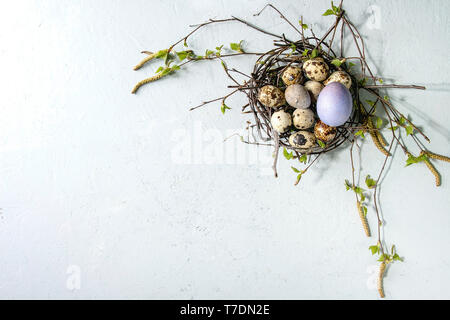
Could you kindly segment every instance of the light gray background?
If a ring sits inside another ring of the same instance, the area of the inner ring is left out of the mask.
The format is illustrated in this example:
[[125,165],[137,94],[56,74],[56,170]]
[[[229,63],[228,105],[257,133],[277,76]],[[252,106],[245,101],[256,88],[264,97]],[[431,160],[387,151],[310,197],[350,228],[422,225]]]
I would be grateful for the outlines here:
[[[292,186],[295,176],[284,158],[279,163],[280,178],[274,179],[270,172],[270,149],[257,161],[208,157],[228,134],[244,126],[246,118],[237,111],[245,101],[244,95],[229,101],[232,108],[224,117],[216,104],[189,114],[188,107],[226,92],[227,80],[218,63],[199,63],[178,74],[142,89],[137,96],[129,94],[133,84],[154,72],[156,63],[136,73],[131,69],[142,57],[139,51],[164,49],[189,31],[187,25],[234,14],[275,32],[296,36],[273,12],[267,11],[258,18],[253,16],[267,1],[3,1],[0,13],[0,154],[0,298],[145,298],[244,299],[377,298],[376,290],[368,284],[375,261],[367,248],[377,241],[364,237],[351,194],[342,184],[351,175],[347,147],[325,158],[304,177],[299,187]],[[449,108],[449,1],[345,1],[345,9],[365,37],[371,63],[378,74],[388,81],[426,85],[427,91],[398,90],[388,92],[398,108],[411,116],[432,140],[431,150],[450,155]],[[406,262],[393,265],[385,280],[387,298],[450,298],[450,197],[450,164],[436,164],[443,176],[442,188],[435,188],[433,177],[422,164],[404,169],[405,156],[397,148],[396,157],[384,179],[381,194],[387,244],[395,243]],[[245,49],[270,49],[272,40],[237,23],[204,28],[189,43],[197,50],[246,39]],[[334,18],[320,16],[329,6],[329,1],[272,1],[295,23],[301,14],[320,36]],[[363,175],[377,173],[383,158],[368,142],[363,148]],[[191,157],[174,158],[186,136],[192,145]],[[249,72],[254,58],[231,59],[232,65]],[[242,146],[233,138],[228,143],[254,155],[258,148]],[[369,222],[375,228],[374,211],[369,207]],[[195,135],[201,125],[203,134]]]

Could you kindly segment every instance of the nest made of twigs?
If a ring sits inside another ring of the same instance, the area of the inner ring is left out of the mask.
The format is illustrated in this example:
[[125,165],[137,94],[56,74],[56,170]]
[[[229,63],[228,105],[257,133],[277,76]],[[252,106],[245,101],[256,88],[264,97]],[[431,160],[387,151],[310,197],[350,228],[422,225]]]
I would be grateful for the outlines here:
[[[352,79],[352,85],[350,89],[353,100],[353,108],[352,113],[348,121],[343,125],[336,128],[337,130],[336,136],[324,146],[317,145],[308,149],[297,148],[289,144],[289,136],[293,133],[291,129],[285,133],[279,133],[274,130],[271,123],[271,117],[274,112],[281,110],[285,110],[291,112],[296,109],[286,104],[277,108],[272,108],[264,106],[257,98],[260,88],[266,85],[273,85],[283,90],[287,87],[280,78],[286,68],[290,66],[298,66],[301,68],[304,62],[310,58],[302,54],[305,49],[314,50],[315,46],[308,41],[316,38],[306,38],[305,41],[300,41],[292,43],[285,39],[279,42],[275,42],[275,48],[260,56],[256,62],[250,79],[247,83],[249,87],[247,94],[249,101],[249,107],[255,118],[255,124],[260,138],[266,141],[274,141],[276,145],[295,151],[298,154],[321,154],[334,150],[347,140],[351,132],[350,128],[361,125],[364,120],[364,118],[359,107],[358,83],[356,79],[347,69],[345,65],[337,67],[330,62],[337,57],[329,47],[328,52],[320,51],[318,56],[322,57],[329,67],[330,74],[335,71],[342,70],[348,73]],[[312,98],[310,108],[314,111],[317,121],[316,101]],[[314,128],[306,129],[312,133]],[[303,79],[307,79],[305,73]]]

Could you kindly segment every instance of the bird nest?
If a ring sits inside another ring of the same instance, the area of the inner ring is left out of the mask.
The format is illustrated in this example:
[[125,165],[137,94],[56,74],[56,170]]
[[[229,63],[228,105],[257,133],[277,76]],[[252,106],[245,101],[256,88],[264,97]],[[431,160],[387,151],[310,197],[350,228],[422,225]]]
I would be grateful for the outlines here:
[[[364,121],[359,104],[358,82],[345,65],[337,67],[332,63],[337,57],[335,53],[329,48],[329,53],[321,50],[320,55],[328,66],[331,73],[338,71],[345,71],[352,79],[352,85],[350,90],[354,103],[354,107],[348,120],[343,125],[336,127],[336,134],[334,138],[327,142],[321,145],[317,144],[307,149],[292,146],[289,142],[289,138],[295,128],[284,133],[279,133],[272,127],[271,118],[274,112],[281,110],[285,110],[291,113],[296,109],[286,104],[275,108],[267,107],[258,100],[258,95],[261,88],[267,85],[272,85],[284,91],[287,87],[283,82],[281,78],[284,71],[291,66],[302,68],[304,62],[311,58],[303,53],[315,50],[315,46],[308,41],[319,39],[313,38],[305,38],[304,41],[292,42],[284,39],[280,42],[276,43],[277,47],[260,56],[256,62],[250,80],[248,80],[245,87],[249,102],[248,107],[254,116],[255,125],[259,138],[264,141],[274,141],[276,145],[295,152],[297,157],[304,154],[310,155],[326,153],[335,149],[348,140],[352,132],[351,128],[355,128],[362,125]],[[311,108],[314,112],[317,120],[316,99],[311,95]],[[307,74],[303,74],[303,81],[307,79]],[[314,132],[314,128],[306,129],[306,131]]]

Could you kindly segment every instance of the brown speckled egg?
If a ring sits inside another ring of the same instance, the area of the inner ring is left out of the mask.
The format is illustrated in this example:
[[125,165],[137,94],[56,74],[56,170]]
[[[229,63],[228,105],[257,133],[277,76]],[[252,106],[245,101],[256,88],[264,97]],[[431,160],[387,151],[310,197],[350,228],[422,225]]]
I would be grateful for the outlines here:
[[273,113],[272,117],[271,118],[271,122],[272,126],[277,132],[282,133],[286,132],[292,124],[292,119],[291,115],[283,110]]
[[270,85],[266,85],[260,89],[259,96],[258,94],[258,99],[264,106],[273,108],[281,106],[285,104],[285,100],[284,93],[278,88],[274,86]]
[[308,149],[314,146],[316,141],[315,135],[307,131],[300,131],[293,134],[289,137],[289,141],[290,145],[297,148]]
[[332,73],[328,79],[323,82],[324,84],[325,85],[326,85],[332,82],[338,82],[342,84],[348,88],[346,89],[350,89],[351,88],[352,82],[351,78],[346,72],[342,71],[337,71],[333,73]]
[[338,130],[334,127],[329,126],[319,120],[318,120],[314,128],[314,134],[316,138],[323,141],[324,142],[328,142],[334,139],[336,135],[337,131]]
[[296,66],[290,66],[283,72],[282,77],[283,82],[288,86],[292,84],[294,84],[301,83],[303,79],[302,69],[300,67]]
[[294,126],[298,129],[307,129],[313,126],[315,121],[314,112],[310,109],[296,109],[293,114],[293,122]]
[[307,77],[312,80],[318,81],[322,81],[326,79],[328,75],[329,69],[329,68],[325,61],[321,57],[317,57],[312,59],[308,60],[303,64],[303,68],[305,72]]
[[317,99],[321,91],[324,87],[325,86],[321,83],[317,81],[312,80],[308,80],[310,81],[305,82],[304,86],[306,90],[310,92],[311,96],[314,101],[317,101]]

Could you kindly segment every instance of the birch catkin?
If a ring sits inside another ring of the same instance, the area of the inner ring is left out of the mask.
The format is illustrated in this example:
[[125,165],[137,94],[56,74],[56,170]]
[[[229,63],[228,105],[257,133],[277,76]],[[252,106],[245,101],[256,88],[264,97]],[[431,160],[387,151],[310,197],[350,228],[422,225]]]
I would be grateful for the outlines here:
[[143,80],[136,84],[132,91],[133,94],[135,94],[141,86],[145,85],[146,84],[151,82],[156,81],[163,77],[163,72],[160,72],[160,73],[149,78]]
[[134,67],[134,70],[138,70],[142,67],[148,62],[152,60],[156,57],[157,53],[152,53],[150,54],[138,64]]
[[450,162],[450,157],[448,157],[441,155],[433,153],[429,151],[425,151],[425,154],[430,158],[437,160],[445,161],[446,162]]
[[364,230],[367,237],[370,237],[371,235],[367,219],[363,209],[361,205],[360,201],[357,201],[357,207],[359,214],[363,227]]
[[[430,171],[435,177],[436,185],[437,187],[441,185],[441,180],[439,172],[436,169],[430,161],[429,159],[425,159],[424,162]],[[424,151],[423,150],[420,154],[421,156],[423,155],[427,155],[428,157],[428,153]]]
[[381,262],[379,270],[377,286],[378,286],[378,291],[380,295],[381,298],[385,298],[384,290],[383,285],[383,280],[386,267],[386,263],[385,262]]
[[[382,144],[387,142],[384,141],[384,139],[378,131],[379,130],[375,130],[374,125],[370,116],[369,115],[367,123],[369,130],[369,132],[374,143],[378,150],[379,150],[386,156],[390,156],[390,153],[382,146],[384,145]],[[383,142],[383,143],[381,142],[380,140],[380,136]]]

